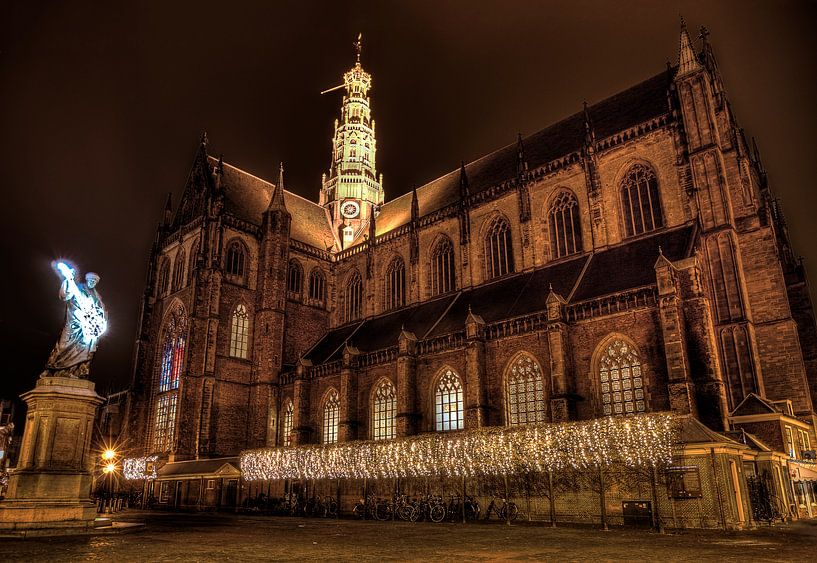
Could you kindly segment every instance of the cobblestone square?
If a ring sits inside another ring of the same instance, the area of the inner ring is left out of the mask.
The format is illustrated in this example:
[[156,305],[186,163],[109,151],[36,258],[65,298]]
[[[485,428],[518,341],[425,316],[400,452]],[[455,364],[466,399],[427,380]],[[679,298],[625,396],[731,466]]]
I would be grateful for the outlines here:
[[695,530],[662,535],[639,529],[613,529],[607,532],[590,528],[564,527],[552,528],[523,523],[508,527],[500,523],[454,524],[355,521],[215,514],[128,513],[119,520],[146,520],[145,529],[126,533],[86,536],[16,539],[0,539],[0,558],[4,561],[235,561],[258,560],[293,561],[417,561],[421,560],[482,561],[530,560],[543,561],[628,560],[695,561],[787,561],[808,560],[817,545],[817,522],[804,522],[734,533]]

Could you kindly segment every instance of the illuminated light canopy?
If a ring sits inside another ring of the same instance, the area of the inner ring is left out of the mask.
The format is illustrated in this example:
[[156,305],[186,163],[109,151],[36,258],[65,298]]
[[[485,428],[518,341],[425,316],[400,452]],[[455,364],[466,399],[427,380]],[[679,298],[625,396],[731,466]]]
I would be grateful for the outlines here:
[[322,445],[308,445],[289,448],[267,448],[244,451],[241,455],[240,465],[244,479],[257,480],[361,478],[387,478],[510,475],[530,472],[555,471],[568,468],[581,469],[618,463],[633,467],[649,467],[670,463],[676,436],[676,426],[673,416],[667,413],[654,413],[622,418],[605,418],[584,422],[482,428],[464,432],[427,434],[391,440],[363,441]]
[[144,479],[151,480],[156,479],[157,475],[156,463],[159,457],[156,454],[151,456],[124,459],[122,464],[123,468],[123,474],[126,480],[140,480]]

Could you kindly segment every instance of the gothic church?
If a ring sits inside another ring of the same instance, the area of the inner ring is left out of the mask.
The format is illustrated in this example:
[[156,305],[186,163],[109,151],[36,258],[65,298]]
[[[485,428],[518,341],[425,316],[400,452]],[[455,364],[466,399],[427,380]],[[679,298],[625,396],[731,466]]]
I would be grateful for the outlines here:
[[706,33],[697,50],[686,29],[681,29],[679,62],[635,85],[399,197],[387,201],[376,162],[377,152],[371,76],[358,60],[343,77],[344,96],[331,147],[332,158],[314,202],[285,190],[284,169],[273,184],[209,154],[206,136],[201,141],[179,206],[167,207],[153,246],[140,321],[126,435],[135,455],[158,455],[162,464],[236,456],[247,448],[387,439],[421,433],[667,411],[697,420],[701,434],[716,442],[742,429],[782,458],[803,459],[812,449],[817,398],[817,335],[802,264],[792,252],[783,220],[755,145],[748,143],[733,112]]

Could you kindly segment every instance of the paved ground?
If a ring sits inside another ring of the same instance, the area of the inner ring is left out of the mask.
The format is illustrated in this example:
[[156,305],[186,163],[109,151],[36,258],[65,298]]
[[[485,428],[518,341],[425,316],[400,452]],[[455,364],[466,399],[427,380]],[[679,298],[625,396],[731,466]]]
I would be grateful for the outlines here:
[[471,561],[537,560],[548,561],[580,560],[747,561],[804,561],[817,559],[817,522],[806,522],[739,533],[696,531],[660,535],[646,531],[615,529],[606,533],[595,529],[562,527],[554,529],[521,524],[508,527],[495,522],[474,524],[391,523],[214,514],[129,513],[122,518],[145,519],[148,525],[139,532],[81,537],[0,539],[0,561],[225,561],[268,560],[308,561],[381,560],[456,560]]

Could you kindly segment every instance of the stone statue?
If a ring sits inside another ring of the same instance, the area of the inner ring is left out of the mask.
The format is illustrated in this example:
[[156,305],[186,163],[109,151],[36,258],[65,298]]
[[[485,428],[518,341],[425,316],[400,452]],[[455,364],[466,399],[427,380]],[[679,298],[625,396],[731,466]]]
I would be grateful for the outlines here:
[[65,322],[60,337],[50,355],[41,377],[65,377],[85,379],[88,375],[91,361],[97,348],[98,340],[107,328],[107,314],[101,299],[95,288],[100,279],[99,275],[89,271],[85,276],[85,283],[76,283],[74,278],[76,270],[64,262],[58,262],[54,264],[55,269],[63,278],[59,293],[60,299],[66,302]]

